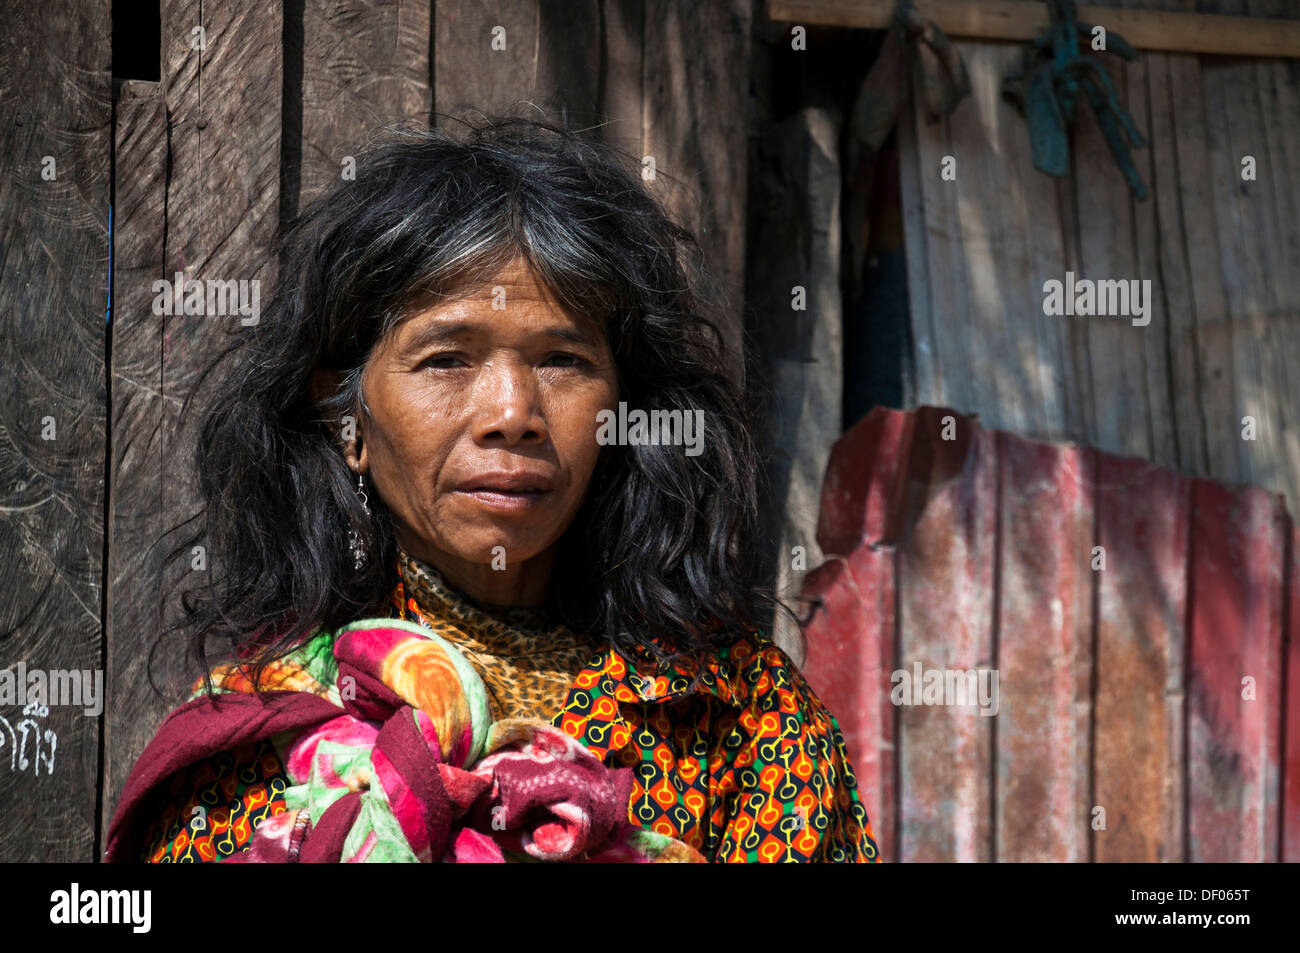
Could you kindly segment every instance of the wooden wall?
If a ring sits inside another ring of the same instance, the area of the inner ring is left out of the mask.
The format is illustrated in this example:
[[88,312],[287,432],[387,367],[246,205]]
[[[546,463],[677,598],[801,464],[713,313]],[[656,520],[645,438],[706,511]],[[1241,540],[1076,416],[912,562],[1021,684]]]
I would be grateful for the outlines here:
[[[102,668],[104,601],[103,580],[107,415],[105,362],[111,134],[109,7],[107,0],[10,6],[0,38],[0,366],[4,370],[0,410],[0,669],[94,670]],[[101,719],[73,707],[0,705],[0,858],[13,861],[90,860],[96,848]]]
[[[1259,485],[1285,494],[1293,512],[1300,508],[1300,231],[1300,62],[1144,52],[1131,64],[1110,56],[1116,91],[1150,145],[1133,153],[1151,196],[1146,202],[1133,199],[1086,104],[1077,110],[1070,179],[1056,180],[1033,169],[1026,123],[1000,95],[1000,82],[1018,54],[1018,44],[961,41],[974,92],[950,117],[931,126],[912,112],[900,128],[914,367],[904,405],[940,404],[979,415],[983,424],[1034,437],[1071,440],[1226,481]],[[1080,277],[1150,279],[1154,301],[1150,325],[1136,328],[1125,318],[1045,316],[1043,283],[1069,271]],[[1212,3],[1128,0],[1122,6],[1300,18],[1298,6],[1286,0],[1224,0]],[[942,157],[956,158],[957,181],[940,179]],[[1242,158],[1255,159],[1257,179],[1242,180]],[[1256,421],[1256,439],[1243,439],[1243,417]]]
[[[744,260],[746,122],[751,3],[737,0],[697,5],[666,0],[587,0],[580,2],[437,0],[290,0],[283,4],[162,0],[161,82],[123,82],[112,123],[109,4],[58,0],[0,38],[0,151],[3,155],[0,320],[8,396],[0,412],[0,666],[105,669],[109,703],[100,719],[56,709],[40,727],[58,734],[57,754],[21,771],[9,766],[10,749],[0,743],[0,859],[93,859],[131,765],[196,673],[181,668],[180,645],[165,645],[154,660],[152,688],[146,665],[159,626],[155,598],[179,582],[162,576],[159,534],[192,513],[193,424],[179,415],[203,365],[232,334],[249,333],[236,318],[155,316],[151,282],[183,273],[187,278],[260,279],[265,301],[277,267],[269,254],[278,229],[324,187],[376,126],[405,118],[444,124],[462,110],[525,112],[588,126],[635,157],[654,156],[657,175],[650,188],[697,229],[727,302],[720,316],[737,376]],[[112,325],[103,324],[109,281],[109,184],[115,189]],[[54,153],[60,174],[53,183],[40,180],[40,156]],[[495,26],[506,29],[506,50],[490,48]],[[57,423],[57,440],[42,440],[42,419]],[[20,713],[2,710],[17,730]]]

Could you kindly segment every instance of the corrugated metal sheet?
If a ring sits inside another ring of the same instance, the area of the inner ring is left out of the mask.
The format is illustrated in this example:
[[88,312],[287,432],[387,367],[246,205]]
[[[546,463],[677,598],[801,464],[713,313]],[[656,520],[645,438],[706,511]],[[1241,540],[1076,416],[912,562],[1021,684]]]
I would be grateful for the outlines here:
[[[824,483],[818,540],[828,560],[808,577],[803,594],[823,602],[809,624],[805,674],[842,725],[864,800],[886,859],[909,861],[1300,861],[1300,573],[1293,558],[1296,531],[1279,494],[1184,476],[1153,464],[1075,446],[1043,444],[980,428],[976,419],[939,407],[906,412],[876,409],[835,444]],[[893,704],[894,672],[912,672],[927,669],[997,672],[998,714],[949,705]]]

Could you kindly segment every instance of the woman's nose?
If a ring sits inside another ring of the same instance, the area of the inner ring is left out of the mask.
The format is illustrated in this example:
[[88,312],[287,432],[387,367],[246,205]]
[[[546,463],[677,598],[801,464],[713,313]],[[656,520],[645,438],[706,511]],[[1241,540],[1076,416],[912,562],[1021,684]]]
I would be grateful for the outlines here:
[[485,365],[478,377],[472,398],[477,409],[474,415],[474,436],[476,440],[503,441],[507,446],[522,443],[543,442],[548,436],[540,405],[540,394],[533,368],[524,362],[500,361]]

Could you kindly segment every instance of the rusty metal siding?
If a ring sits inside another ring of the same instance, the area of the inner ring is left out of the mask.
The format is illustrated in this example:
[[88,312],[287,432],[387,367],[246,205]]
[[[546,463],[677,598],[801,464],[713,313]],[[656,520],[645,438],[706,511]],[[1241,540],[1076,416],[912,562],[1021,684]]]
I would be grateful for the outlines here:
[[[828,561],[808,576],[803,594],[823,603],[809,623],[806,675],[840,722],[877,837],[887,860],[1112,861],[1300,860],[1296,815],[1300,813],[1300,657],[1294,636],[1300,609],[1300,574],[1294,564],[1295,529],[1279,495],[1256,488],[1228,486],[1089,448],[1038,443],[979,427],[977,420],[943,408],[924,407],[908,412],[876,409],[836,443],[824,482],[819,539]],[[920,663],[924,669],[994,669],[998,674],[999,712],[986,718],[973,708],[891,703],[892,674]]]

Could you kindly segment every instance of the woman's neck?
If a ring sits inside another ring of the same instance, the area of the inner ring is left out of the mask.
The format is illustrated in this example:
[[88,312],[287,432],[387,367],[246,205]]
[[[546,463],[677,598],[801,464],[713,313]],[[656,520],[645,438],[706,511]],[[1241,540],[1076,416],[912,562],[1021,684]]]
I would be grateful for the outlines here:
[[532,558],[496,569],[490,564],[471,562],[438,550],[426,550],[418,546],[408,547],[402,543],[402,548],[411,556],[435,568],[447,584],[481,606],[507,608],[538,608],[546,606],[549,594],[549,584],[555,556],[553,547]]

